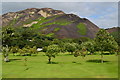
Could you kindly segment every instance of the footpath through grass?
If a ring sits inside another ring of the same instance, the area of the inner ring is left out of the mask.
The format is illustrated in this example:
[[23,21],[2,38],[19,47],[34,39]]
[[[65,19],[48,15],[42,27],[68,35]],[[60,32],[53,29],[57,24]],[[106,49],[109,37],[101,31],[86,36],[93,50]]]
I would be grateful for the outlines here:
[[27,59],[27,66],[24,66],[24,56],[14,56],[10,55],[9,57],[11,60],[12,61],[7,63],[3,62],[3,78],[117,78],[118,76],[118,60],[117,56],[113,55],[105,55],[104,58],[104,63],[100,63],[100,55],[89,55],[84,58],[86,59],[84,59],[81,57],[74,57],[73,55],[63,54],[55,57],[57,58],[52,58],[53,64],[48,64],[48,59],[46,55],[45,57],[43,53],[40,53],[36,56],[28,56]]

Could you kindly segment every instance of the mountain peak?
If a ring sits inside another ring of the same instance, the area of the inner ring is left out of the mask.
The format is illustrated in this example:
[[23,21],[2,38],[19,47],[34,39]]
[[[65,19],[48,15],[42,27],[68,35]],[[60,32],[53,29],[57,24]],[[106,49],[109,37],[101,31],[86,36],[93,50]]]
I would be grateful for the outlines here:
[[47,17],[55,15],[57,15],[66,14],[64,12],[59,10],[55,10],[51,8],[41,8],[39,12],[37,12],[43,16],[43,17]]
[[9,26],[14,27],[31,27],[31,28],[39,30],[40,32],[41,33],[48,36],[56,36],[58,38],[74,38],[85,37],[94,38],[96,33],[98,32],[99,28],[99,27],[87,19],[85,18],[81,18],[77,15],[73,14],[67,14],[60,10],[55,10],[51,8],[29,8],[21,11],[15,12],[10,12],[3,15],[2,16],[2,23],[3,27]]

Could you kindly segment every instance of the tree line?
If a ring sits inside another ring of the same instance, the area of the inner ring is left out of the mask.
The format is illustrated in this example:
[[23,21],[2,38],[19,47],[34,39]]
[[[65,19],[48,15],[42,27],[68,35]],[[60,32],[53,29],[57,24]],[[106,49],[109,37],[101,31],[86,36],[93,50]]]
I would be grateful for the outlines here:
[[112,35],[107,32],[106,30],[102,29],[100,29],[96,35],[97,36],[93,39],[88,38],[84,37],[79,38],[75,39],[58,39],[54,37],[47,37],[46,35],[42,34],[40,34],[40,32],[36,30],[36,31],[31,28],[20,28],[5,27],[2,31],[2,49],[4,57],[6,62],[9,61],[8,57],[9,53],[13,53],[14,56],[17,53],[22,56],[26,56],[37,55],[38,51],[37,52],[37,48],[42,48],[43,50],[41,51],[45,52],[46,56],[48,56],[48,61],[51,62],[51,58],[54,57],[54,59],[56,55],[61,52],[64,53],[64,52],[68,52],[76,57],[78,56],[82,56],[84,57],[88,54],[93,54],[98,51],[101,56],[101,61],[103,64],[103,56],[105,51],[107,51],[112,54],[114,53],[118,54],[119,51],[120,53],[119,48],[120,48],[118,44]]

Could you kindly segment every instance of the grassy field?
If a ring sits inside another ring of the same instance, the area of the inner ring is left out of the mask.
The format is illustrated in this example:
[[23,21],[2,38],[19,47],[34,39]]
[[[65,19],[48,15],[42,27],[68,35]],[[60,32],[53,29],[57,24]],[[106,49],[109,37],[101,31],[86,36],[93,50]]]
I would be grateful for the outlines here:
[[54,64],[48,64],[48,60],[47,56],[44,56],[44,53],[40,53],[36,56],[28,56],[27,59],[27,66],[24,66],[24,60],[25,56],[16,56],[10,55],[9,57],[11,60],[12,61],[7,63],[3,62],[2,65],[3,63],[3,78],[117,78],[118,76],[118,57],[114,55],[105,55],[104,58],[104,63],[100,63],[100,56],[98,55],[89,55],[84,58],[86,59],[84,59],[81,57],[74,57],[73,55],[63,54],[60,55],[55,58],[52,59],[53,63]]

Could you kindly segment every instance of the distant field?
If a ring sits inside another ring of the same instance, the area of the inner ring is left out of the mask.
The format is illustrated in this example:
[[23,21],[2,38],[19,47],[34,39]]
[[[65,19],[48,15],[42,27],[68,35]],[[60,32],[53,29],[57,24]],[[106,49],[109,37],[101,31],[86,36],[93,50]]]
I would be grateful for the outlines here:
[[55,58],[52,59],[53,63],[54,64],[48,64],[48,60],[47,56],[44,56],[44,53],[40,53],[36,56],[28,56],[27,59],[28,59],[27,63],[27,67],[24,66],[24,56],[16,56],[10,55],[9,57],[11,60],[12,61],[7,63],[3,62],[3,78],[117,78],[118,76],[118,57],[114,55],[105,55],[104,58],[104,63],[100,63],[100,56],[98,55],[89,55],[84,58],[86,59],[84,59],[81,57],[74,57],[73,55],[63,54],[60,55]]

